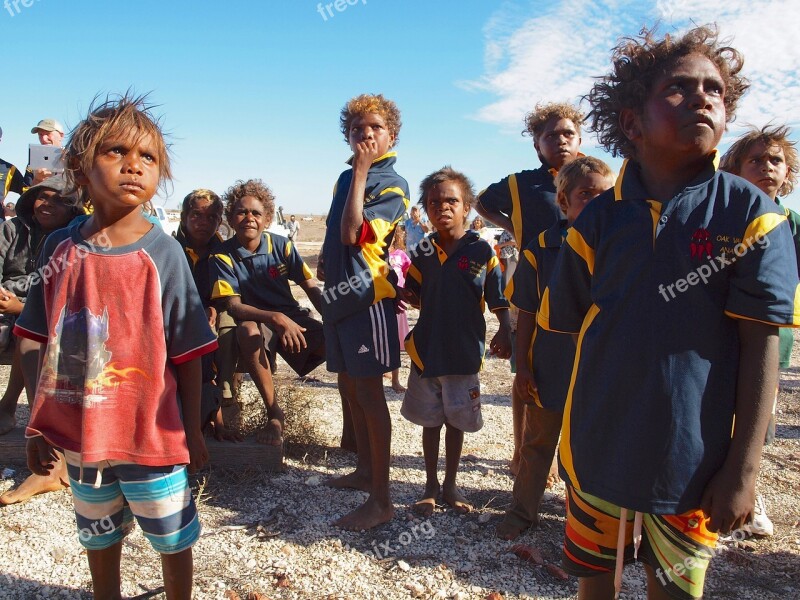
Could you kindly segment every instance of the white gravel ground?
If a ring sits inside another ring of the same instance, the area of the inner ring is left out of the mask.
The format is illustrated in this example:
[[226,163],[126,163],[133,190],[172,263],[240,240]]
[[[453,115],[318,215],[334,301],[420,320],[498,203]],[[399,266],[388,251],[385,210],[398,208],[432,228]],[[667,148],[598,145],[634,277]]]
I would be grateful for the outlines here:
[[[477,510],[463,517],[441,507],[426,521],[413,520],[407,506],[419,497],[425,480],[420,430],[399,416],[401,395],[386,391],[393,422],[391,483],[397,514],[393,522],[369,532],[353,533],[340,531],[330,523],[365,500],[362,492],[332,490],[319,483],[329,476],[347,472],[354,464],[353,456],[335,448],[342,417],[334,378],[321,368],[313,373],[318,382],[300,382],[289,377],[286,366],[279,367],[279,386],[298,388],[311,405],[311,419],[317,423],[317,444],[289,447],[285,472],[271,475],[259,472],[256,465],[246,472],[227,472],[213,468],[196,479],[204,534],[195,547],[195,597],[201,599],[234,598],[257,592],[270,599],[471,598],[524,598],[563,599],[576,597],[577,580],[560,581],[547,567],[524,562],[508,551],[513,544],[497,540],[492,531],[510,500],[512,482],[506,465],[512,451],[510,392],[511,379],[507,362],[489,359],[482,377],[484,429],[466,436],[460,485]],[[776,536],[727,546],[714,560],[707,579],[706,598],[800,599],[800,533],[797,508],[800,461],[800,370],[795,368],[784,374],[777,441],[767,448],[759,485],[776,529]],[[91,598],[87,561],[76,536],[71,497],[67,491],[43,495],[21,505],[0,509],[0,598]],[[123,549],[123,596],[163,598],[163,594],[150,594],[162,584],[158,558],[138,529],[125,542]],[[542,526],[517,540],[538,549],[548,566],[559,565],[564,516],[563,484],[546,494]],[[627,567],[622,599],[645,599],[643,568]],[[27,475],[19,468],[13,478],[0,481],[0,494]],[[253,385],[245,382],[242,397],[257,407]]]

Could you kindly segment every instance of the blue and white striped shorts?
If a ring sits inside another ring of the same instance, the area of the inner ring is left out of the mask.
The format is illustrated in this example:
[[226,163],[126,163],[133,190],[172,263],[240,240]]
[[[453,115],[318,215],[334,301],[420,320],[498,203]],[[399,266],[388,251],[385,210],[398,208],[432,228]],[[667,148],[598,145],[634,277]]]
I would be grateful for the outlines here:
[[134,515],[146,538],[157,552],[164,554],[176,554],[192,546],[200,536],[200,525],[195,504],[188,483],[187,471],[185,465],[154,467],[116,461],[103,461],[99,463],[81,463],[79,454],[67,450],[65,454],[76,516],[78,534],[81,545],[90,550],[100,550],[108,548],[119,542],[132,530]]

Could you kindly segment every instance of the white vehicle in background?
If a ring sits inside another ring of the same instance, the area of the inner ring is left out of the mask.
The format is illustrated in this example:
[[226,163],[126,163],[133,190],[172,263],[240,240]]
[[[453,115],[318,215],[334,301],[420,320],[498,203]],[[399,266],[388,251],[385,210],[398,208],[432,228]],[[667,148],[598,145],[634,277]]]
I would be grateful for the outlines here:
[[163,230],[168,234],[174,237],[176,236],[180,223],[179,219],[175,220],[170,219],[166,210],[163,207],[157,206],[154,209],[154,214],[160,223]]

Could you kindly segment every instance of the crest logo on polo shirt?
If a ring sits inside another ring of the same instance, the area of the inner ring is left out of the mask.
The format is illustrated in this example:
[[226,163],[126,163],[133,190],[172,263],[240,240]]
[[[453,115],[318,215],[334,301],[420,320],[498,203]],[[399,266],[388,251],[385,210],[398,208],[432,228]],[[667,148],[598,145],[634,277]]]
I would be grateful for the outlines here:
[[457,265],[460,270],[465,271],[469,269],[470,263],[469,259],[465,256],[463,256],[458,259]]
[[712,245],[710,232],[704,228],[699,228],[692,234],[690,245],[691,257],[699,259],[705,257],[712,257],[712,253],[713,249]]
[[275,266],[273,266],[269,268],[269,274],[271,278],[276,279],[280,276],[279,269]]
[[269,267],[268,272],[269,276],[273,279],[277,279],[287,274],[288,272],[288,268],[285,264],[281,264],[275,265]]

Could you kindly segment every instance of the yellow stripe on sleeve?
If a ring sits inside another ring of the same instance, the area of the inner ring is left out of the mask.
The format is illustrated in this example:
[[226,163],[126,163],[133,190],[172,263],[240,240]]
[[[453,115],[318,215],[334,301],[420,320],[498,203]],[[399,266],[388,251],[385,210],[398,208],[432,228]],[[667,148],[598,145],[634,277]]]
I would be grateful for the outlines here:
[[216,254],[212,257],[219,260],[225,264],[232,269],[233,269],[233,262],[231,258],[231,257],[226,254]]
[[578,256],[580,256],[584,261],[590,274],[593,274],[595,258],[595,251],[586,242],[582,235],[573,227],[569,229],[567,236],[566,242]]
[[415,280],[420,285],[422,281],[422,275],[416,266],[412,264],[409,267],[406,274],[406,278],[411,278]]
[[305,262],[303,262],[303,267],[302,267],[304,279],[308,280],[313,278],[313,273]]
[[786,216],[774,213],[765,213],[752,221],[748,226],[744,233],[743,242],[746,246],[752,246],[752,244],[762,239],[770,232],[782,222],[787,220]]
[[216,299],[235,296],[237,296],[240,294],[236,294],[230,284],[226,281],[222,280],[218,280],[214,285],[212,291],[211,298]]
[[499,265],[499,259],[496,255],[492,255],[487,263],[487,272],[491,271]]

